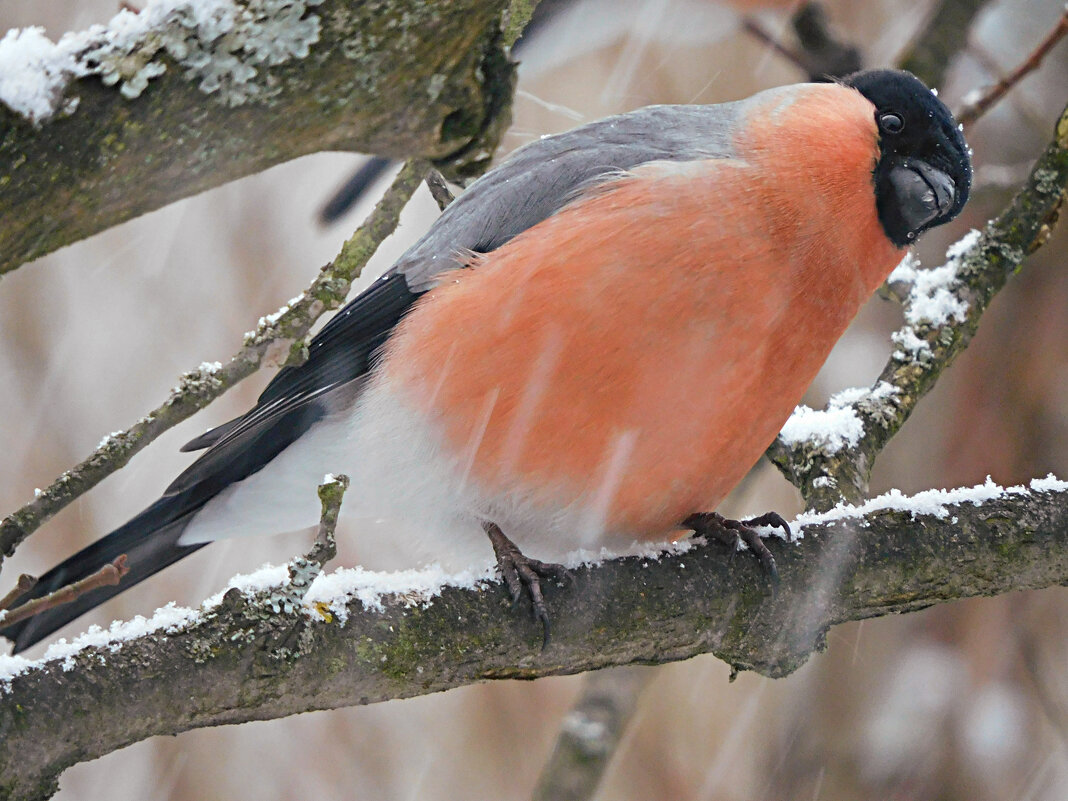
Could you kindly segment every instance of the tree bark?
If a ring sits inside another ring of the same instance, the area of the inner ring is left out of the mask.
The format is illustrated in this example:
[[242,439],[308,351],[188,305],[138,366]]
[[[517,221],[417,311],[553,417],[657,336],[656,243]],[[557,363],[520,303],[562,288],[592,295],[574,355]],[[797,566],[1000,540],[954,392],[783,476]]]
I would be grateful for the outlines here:
[[33,665],[0,688],[0,799],[48,798],[65,768],[154,735],[419,695],[492,679],[528,679],[630,664],[660,664],[711,652],[738,669],[779,677],[794,671],[824,645],[828,628],[842,622],[918,610],[944,601],[1068,583],[1068,491],[1060,483],[1047,490],[1008,490],[979,503],[962,502],[929,514],[905,512],[899,498],[871,504],[865,514],[807,525],[798,544],[770,541],[783,579],[775,595],[749,554],[729,555],[721,545],[704,545],[658,559],[628,557],[577,570],[570,586],[545,588],[555,633],[548,649],[540,650],[541,630],[523,610],[511,610],[503,587],[493,583],[479,590],[448,588],[432,599],[384,598],[381,610],[365,608],[358,600],[346,599],[347,623],[321,605],[278,612],[284,588],[249,597],[230,589],[221,604],[172,629],[140,636],[116,647],[88,647],[71,656]]
[[[509,116],[499,112],[509,104],[515,71],[504,50],[502,27],[509,0],[326,0],[308,8],[303,18],[318,17],[319,36],[305,57],[292,57],[282,64],[256,67],[259,93],[247,98],[220,89],[206,93],[202,81],[147,36],[134,57],[167,67],[132,100],[122,94],[129,81],[106,85],[97,73],[67,83],[60,106],[76,105],[73,112],[34,122],[0,105],[0,275],[47,253],[172,202],[306,154],[326,150],[349,150],[401,158],[422,157],[434,160],[451,177],[478,173],[488,162]],[[217,41],[203,47],[219,49]]]

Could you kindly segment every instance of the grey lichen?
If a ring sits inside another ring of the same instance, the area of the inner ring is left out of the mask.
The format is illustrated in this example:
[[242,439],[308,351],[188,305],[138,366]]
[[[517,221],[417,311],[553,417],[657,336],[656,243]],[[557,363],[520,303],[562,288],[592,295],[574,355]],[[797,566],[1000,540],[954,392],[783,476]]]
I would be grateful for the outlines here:
[[58,74],[42,77],[41,82],[52,81],[53,91],[44,108],[17,109],[39,123],[55,112],[70,113],[77,107],[78,97],[64,97],[64,84],[76,77],[98,76],[105,85],[119,85],[120,94],[129,100],[139,97],[152,80],[165,74],[172,64],[183,70],[186,78],[230,107],[273,96],[280,91],[278,79],[267,69],[309,56],[311,46],[320,40],[321,20],[308,10],[324,0],[154,0],[138,13],[122,10],[105,26],[97,25],[84,32],[65,35],[37,68]]
[[307,56],[311,45],[320,39],[320,18],[314,14],[307,14],[308,8],[319,4],[323,0],[251,0],[245,5],[223,0],[186,0],[172,7],[160,23],[136,37],[110,37],[84,53],[83,62],[92,65],[107,85],[122,81],[121,92],[127,99],[139,96],[151,79],[163,74],[168,69],[161,56],[168,55],[203,92],[217,95],[226,105],[233,106],[277,93],[276,81],[262,69]]

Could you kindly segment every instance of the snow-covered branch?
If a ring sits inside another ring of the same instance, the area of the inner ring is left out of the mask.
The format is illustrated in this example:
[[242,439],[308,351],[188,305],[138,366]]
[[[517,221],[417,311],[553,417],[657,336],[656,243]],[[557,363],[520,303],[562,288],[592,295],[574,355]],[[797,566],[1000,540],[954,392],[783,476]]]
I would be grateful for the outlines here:
[[384,3],[355,3],[348,0],[149,0],[140,14],[123,10],[107,25],[69,34],[53,45],[38,28],[9,32],[0,41],[0,218],[0,274],[51,251],[173,201],[314,151],[344,150],[434,159],[451,175],[476,173],[485,167],[506,122],[514,75],[501,36],[510,0],[390,0]]
[[965,350],[991,300],[1028,256],[1047,241],[1068,193],[1068,107],[1057,121],[1053,140],[1034,165],[1027,180],[1007,208],[980,232],[972,231],[948,251],[946,264],[933,270],[917,269],[909,258],[890,276],[890,287],[904,302],[904,325],[891,336],[896,347],[873,388],[848,390],[835,396],[824,411],[799,407],[767,455],[801,491],[810,507],[826,510],[842,499],[859,502],[868,495],[868,479],[875,459],[912,413],[919,400],[930,391],[946,368]]
[[720,544],[682,544],[661,555],[632,556],[579,567],[572,585],[547,588],[546,598],[555,621],[553,642],[542,652],[540,627],[511,608],[502,585],[488,580],[491,570],[449,577],[432,570],[376,575],[352,568],[319,577],[296,610],[286,603],[289,571],[286,565],[239,579],[197,611],[168,606],[149,621],[141,619],[52,646],[41,661],[0,656],[0,798],[47,798],[64,768],[153,735],[418,695],[490,679],[539,677],[635,663],[657,664],[711,652],[735,666],[778,677],[794,670],[824,644],[828,628],[841,622],[915,610],[950,600],[1068,583],[1068,483],[1047,477],[1025,487],[1001,488],[992,483],[951,492],[931,491],[909,498],[896,493],[823,514],[807,513],[794,522],[802,537],[795,544],[771,541],[783,580],[773,596],[753,559],[727,559]]

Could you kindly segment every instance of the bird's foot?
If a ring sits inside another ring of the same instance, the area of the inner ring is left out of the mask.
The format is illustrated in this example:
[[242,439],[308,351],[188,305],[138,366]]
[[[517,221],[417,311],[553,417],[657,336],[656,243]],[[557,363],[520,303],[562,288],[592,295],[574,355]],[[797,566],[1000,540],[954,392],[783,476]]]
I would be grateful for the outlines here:
[[543,650],[547,647],[550,640],[550,619],[541,588],[541,579],[567,580],[571,575],[563,565],[543,562],[525,556],[519,549],[502,531],[498,525],[487,521],[483,527],[493,546],[497,560],[498,567],[512,599],[513,605],[518,603],[523,594],[524,587],[531,600],[534,618],[543,625]]
[[755,530],[755,526],[768,526],[781,528],[789,538],[792,534],[787,522],[775,512],[770,512],[760,516],[740,521],[726,518],[716,512],[693,514],[682,523],[697,534],[713,538],[735,549],[739,541],[744,542],[760,562],[773,587],[778,587],[779,577],[774,557]]

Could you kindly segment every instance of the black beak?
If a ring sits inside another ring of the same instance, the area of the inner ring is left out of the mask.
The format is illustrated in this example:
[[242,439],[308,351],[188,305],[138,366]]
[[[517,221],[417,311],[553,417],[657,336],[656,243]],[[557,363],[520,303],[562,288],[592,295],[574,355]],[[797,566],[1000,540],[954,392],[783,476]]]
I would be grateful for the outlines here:
[[914,234],[936,219],[949,213],[956,199],[956,188],[951,178],[945,173],[922,161],[911,160],[890,170],[889,179],[894,191],[899,211],[910,232]]

